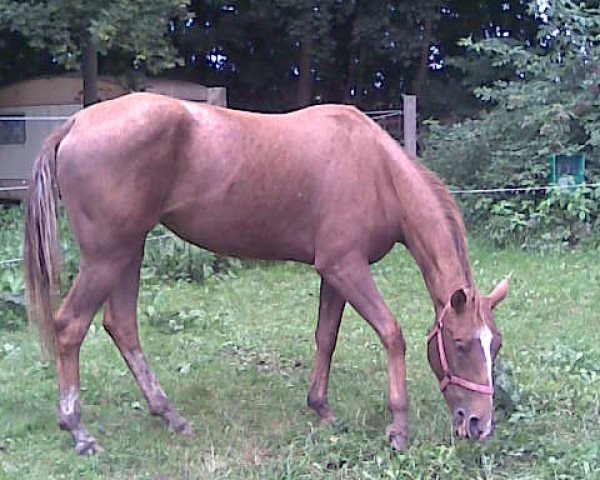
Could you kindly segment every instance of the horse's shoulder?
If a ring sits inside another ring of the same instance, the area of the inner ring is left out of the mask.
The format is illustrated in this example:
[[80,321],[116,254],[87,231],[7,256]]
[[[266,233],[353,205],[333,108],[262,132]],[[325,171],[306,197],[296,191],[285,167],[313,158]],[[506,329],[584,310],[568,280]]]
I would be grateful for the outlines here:
[[331,120],[340,126],[348,128],[349,127],[364,126],[372,123],[369,118],[356,107],[352,105],[336,104],[325,104],[306,108],[298,113],[310,116],[324,118]]
[[135,92],[109,100],[97,103],[77,113],[76,116],[81,123],[84,119],[96,121],[103,118],[109,119],[119,117],[123,115],[136,115],[150,118],[155,117],[154,112],[162,112],[161,117],[172,112],[182,112],[186,111],[181,101],[167,96],[157,94],[142,92]]

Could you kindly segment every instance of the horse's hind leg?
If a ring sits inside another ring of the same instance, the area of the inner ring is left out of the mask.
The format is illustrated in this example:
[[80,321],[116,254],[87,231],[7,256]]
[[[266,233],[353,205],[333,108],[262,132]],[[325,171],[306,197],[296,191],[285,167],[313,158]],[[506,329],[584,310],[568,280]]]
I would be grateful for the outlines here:
[[101,450],[94,438],[90,435],[80,419],[80,383],[79,360],[80,348],[95,313],[111,291],[119,276],[123,264],[115,255],[111,260],[87,261],[82,258],[80,270],[75,282],[55,318],[55,334],[57,369],[60,396],[58,416],[60,429],[69,431],[73,438],[76,451],[80,454],[91,454]]
[[315,339],[317,348],[315,362],[311,378],[307,404],[317,412],[322,424],[330,424],[334,419],[329,407],[327,398],[328,382],[332,355],[335,349],[339,329],[346,301],[335,290],[335,289],[322,278],[321,284],[318,322],[315,334]]
[[169,427],[178,432],[189,436],[193,435],[193,430],[185,419],[170,406],[169,402],[158,381],[149,367],[141,349],[138,333],[136,314],[136,310],[139,287],[139,278],[143,249],[140,249],[133,260],[124,270],[117,285],[111,292],[106,303],[104,313],[104,327],[116,344],[134,377],[147,403],[151,414],[162,417]]

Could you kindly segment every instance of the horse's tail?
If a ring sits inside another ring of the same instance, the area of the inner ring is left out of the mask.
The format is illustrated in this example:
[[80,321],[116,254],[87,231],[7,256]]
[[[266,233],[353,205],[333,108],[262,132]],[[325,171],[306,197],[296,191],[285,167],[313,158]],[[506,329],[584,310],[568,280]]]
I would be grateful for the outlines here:
[[47,138],[44,143],[41,152],[34,162],[27,197],[24,239],[24,268],[29,322],[38,326],[42,348],[48,354],[54,353],[55,343],[55,333],[53,315],[60,288],[60,274],[61,252],[58,225],[58,203],[59,193],[57,179],[57,164],[56,159],[57,149],[72,127],[75,119],[70,119]]

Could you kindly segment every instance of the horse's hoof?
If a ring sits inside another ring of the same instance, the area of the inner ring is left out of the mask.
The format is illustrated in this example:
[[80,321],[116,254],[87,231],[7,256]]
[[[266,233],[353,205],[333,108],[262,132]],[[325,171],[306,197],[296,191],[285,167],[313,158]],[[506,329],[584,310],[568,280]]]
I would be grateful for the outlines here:
[[408,446],[408,442],[406,438],[399,434],[389,436],[390,447],[395,451],[399,453],[403,453],[407,450]]
[[180,430],[176,432],[179,433],[179,434],[191,440],[195,439],[196,435],[192,427],[187,422],[184,427]]
[[92,438],[80,441],[75,444],[75,450],[77,454],[84,456],[89,456],[102,453],[103,451],[102,447]]
[[191,426],[184,417],[174,410],[169,410],[163,414],[163,419],[172,430],[181,435],[191,439],[195,438],[195,434]]
[[326,415],[322,417],[321,416],[319,422],[320,426],[325,427],[335,426],[337,424],[337,420],[335,416],[331,414]]
[[389,441],[391,448],[395,451],[399,453],[403,453],[407,450],[408,446],[408,436],[398,432],[393,431],[389,426],[386,430],[386,435]]

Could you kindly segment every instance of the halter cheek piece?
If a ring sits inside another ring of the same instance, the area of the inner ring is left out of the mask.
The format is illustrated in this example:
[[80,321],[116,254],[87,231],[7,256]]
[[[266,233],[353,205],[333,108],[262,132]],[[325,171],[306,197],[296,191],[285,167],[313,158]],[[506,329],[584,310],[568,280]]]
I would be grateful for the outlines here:
[[450,307],[450,302],[444,308],[436,321],[435,325],[428,335],[427,340],[428,347],[433,339],[437,337],[438,352],[443,374],[443,377],[440,381],[440,389],[443,393],[449,385],[454,385],[464,389],[485,395],[494,395],[494,385],[483,385],[462,378],[452,373],[448,364],[442,330],[443,330],[443,320]]

